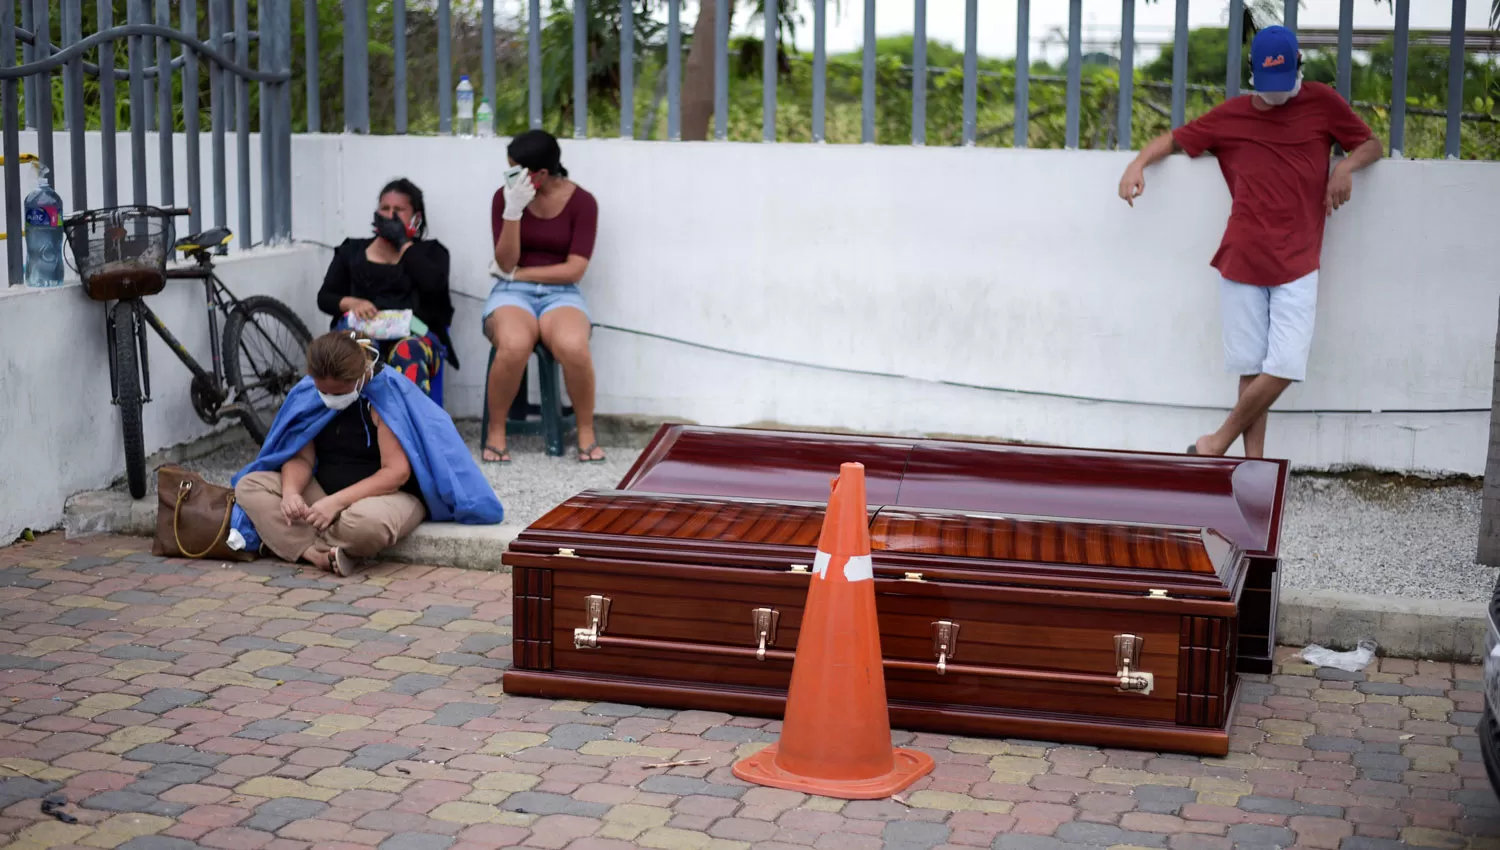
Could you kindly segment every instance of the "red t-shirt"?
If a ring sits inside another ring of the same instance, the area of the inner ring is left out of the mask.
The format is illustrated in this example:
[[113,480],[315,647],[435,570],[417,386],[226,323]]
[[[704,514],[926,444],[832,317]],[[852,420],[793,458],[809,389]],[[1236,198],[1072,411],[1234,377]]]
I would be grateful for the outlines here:
[[1212,151],[1218,160],[1232,199],[1232,208],[1222,241],[1211,263],[1227,280],[1265,286],[1284,284],[1303,277],[1319,268],[1326,212],[1325,201],[1333,142],[1350,151],[1371,137],[1370,129],[1331,86],[1306,80],[1297,96],[1278,108],[1258,109],[1250,93],[1228,100],[1201,117],[1173,131],[1176,144],[1191,157]]
[[[535,267],[562,264],[572,253],[591,260],[596,236],[598,211],[596,199],[582,187],[575,187],[573,194],[558,215],[549,219],[537,218],[529,209],[523,212],[521,220],[519,267]],[[503,188],[494,193],[492,201],[492,244],[498,243],[503,223],[502,214],[505,207]]]

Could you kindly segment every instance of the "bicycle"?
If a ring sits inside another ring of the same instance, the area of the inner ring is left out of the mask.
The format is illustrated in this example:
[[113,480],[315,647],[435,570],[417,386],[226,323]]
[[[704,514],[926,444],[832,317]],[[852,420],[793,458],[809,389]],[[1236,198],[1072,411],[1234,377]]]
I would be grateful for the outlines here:
[[[174,241],[174,218],[189,214],[189,209],[134,205],[82,211],[67,217],[62,225],[87,297],[95,301],[116,303],[106,313],[112,403],[120,407],[129,491],[134,499],[143,499],[147,489],[142,408],[151,398],[146,326],[150,326],[193,376],[189,392],[193,409],[202,421],[211,426],[230,417],[237,418],[257,444],[262,444],[286,395],[305,373],[305,349],[313,337],[299,317],[283,302],[263,294],[242,299],[234,295],[215,272],[212,255],[233,239],[229,228],[212,228]],[[142,299],[163,291],[168,280],[202,280],[204,285],[213,371],[203,367]],[[167,258],[178,250],[195,263],[191,267],[167,269]],[[269,350],[257,355],[251,345],[263,339],[269,343]],[[277,330],[289,338],[283,345],[271,340]],[[225,317],[222,341],[218,337],[219,316]],[[241,356],[224,360],[224,351]]]

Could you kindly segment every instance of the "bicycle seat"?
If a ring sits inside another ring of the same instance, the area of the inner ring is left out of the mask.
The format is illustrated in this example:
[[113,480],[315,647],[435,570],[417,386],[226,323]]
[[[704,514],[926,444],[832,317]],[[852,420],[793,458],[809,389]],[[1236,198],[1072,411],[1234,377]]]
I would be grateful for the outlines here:
[[176,250],[188,253],[207,250],[227,244],[232,238],[232,231],[225,227],[217,227],[189,235],[178,239],[174,246]]

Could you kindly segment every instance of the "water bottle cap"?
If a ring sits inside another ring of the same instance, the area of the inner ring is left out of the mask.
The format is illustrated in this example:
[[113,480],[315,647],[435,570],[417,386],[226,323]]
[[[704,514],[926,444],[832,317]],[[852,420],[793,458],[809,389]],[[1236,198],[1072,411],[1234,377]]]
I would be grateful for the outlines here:
[[468,81],[469,79],[468,75],[461,75],[460,80],[463,81]]

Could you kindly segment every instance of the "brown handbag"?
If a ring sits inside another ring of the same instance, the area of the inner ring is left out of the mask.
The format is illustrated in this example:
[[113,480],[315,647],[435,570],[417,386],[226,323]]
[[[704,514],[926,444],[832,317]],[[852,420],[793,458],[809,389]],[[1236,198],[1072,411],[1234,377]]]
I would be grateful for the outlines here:
[[152,549],[152,555],[178,558],[247,561],[256,559],[254,553],[230,548],[227,543],[232,512],[236,499],[233,489],[208,483],[201,476],[177,466],[167,465],[157,470],[158,502],[157,526]]

